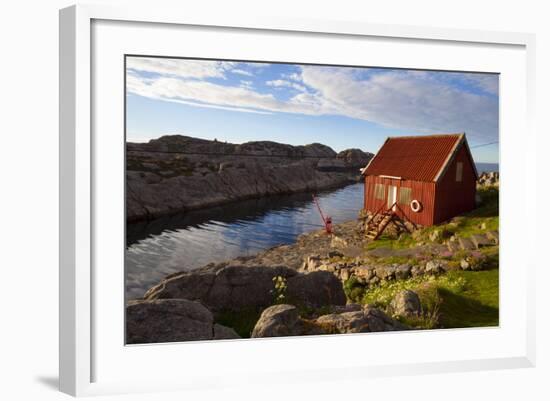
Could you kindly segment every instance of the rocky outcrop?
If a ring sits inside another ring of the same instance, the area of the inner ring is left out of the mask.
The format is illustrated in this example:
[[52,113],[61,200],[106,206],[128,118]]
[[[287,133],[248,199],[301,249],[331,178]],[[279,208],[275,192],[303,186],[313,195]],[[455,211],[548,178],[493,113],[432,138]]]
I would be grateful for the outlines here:
[[353,148],[342,151],[337,154],[337,159],[344,161],[347,165],[353,168],[357,169],[364,168],[370,161],[375,154],[368,152],[364,152],[359,149]]
[[267,141],[246,143],[239,145],[205,140],[177,135],[160,137],[145,144],[127,143],[127,162],[127,221],[134,221],[148,219],[179,212],[219,205],[240,200],[278,194],[284,194],[342,186],[354,181],[359,177],[358,164],[370,159],[371,155],[355,149],[337,155],[330,147],[320,144],[294,146]]
[[264,310],[253,330],[252,337],[268,337],[293,336],[319,334],[339,334],[407,330],[406,326],[388,316],[381,310],[370,306],[361,307],[360,305],[353,304],[348,307],[344,307],[329,314],[309,319],[300,316],[296,307],[292,305],[275,305]]
[[161,300],[141,301],[131,301],[126,308],[126,343],[131,344],[137,344],[221,339],[231,339],[240,338],[236,332],[232,329],[215,323],[212,313],[200,303],[183,299],[165,299]]
[[273,278],[282,277],[286,283],[284,298],[296,304],[311,307],[320,307],[326,305],[343,305],[347,302],[341,282],[333,275],[327,272],[313,272],[309,274],[299,273],[294,269],[283,266],[266,266],[234,265],[223,263],[216,265],[212,265],[190,272],[186,272],[170,276],[154,287],[148,290],[143,299],[147,300],[166,299],[186,299],[199,301],[212,310],[232,310],[236,311],[248,308],[263,308],[273,304],[277,295],[275,291]]
[[322,327],[329,333],[338,334],[374,332],[388,331],[405,330],[408,328],[398,321],[391,318],[381,310],[368,305],[357,311],[338,313],[320,316],[315,322]]
[[408,290],[403,290],[398,293],[390,303],[390,308],[394,316],[411,317],[419,317],[422,313],[422,308],[419,296],[414,291]]
[[484,172],[479,175],[478,184],[478,185],[483,187],[490,186],[499,186],[499,172]]
[[268,308],[263,311],[251,334],[251,338],[291,336],[319,334],[324,334],[324,332],[320,327],[300,318],[297,308],[294,305],[275,305]]

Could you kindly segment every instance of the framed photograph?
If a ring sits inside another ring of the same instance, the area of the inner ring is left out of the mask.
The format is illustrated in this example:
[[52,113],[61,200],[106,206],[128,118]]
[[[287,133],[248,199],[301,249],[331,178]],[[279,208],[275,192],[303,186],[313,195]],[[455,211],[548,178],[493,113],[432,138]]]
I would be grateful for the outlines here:
[[534,133],[531,129],[534,80],[534,39],[533,35],[289,19],[218,20],[174,12],[77,5],[60,11],[60,388],[73,395],[192,389],[280,381],[409,374],[534,366],[534,259],[518,250],[531,248],[524,233],[533,223]]

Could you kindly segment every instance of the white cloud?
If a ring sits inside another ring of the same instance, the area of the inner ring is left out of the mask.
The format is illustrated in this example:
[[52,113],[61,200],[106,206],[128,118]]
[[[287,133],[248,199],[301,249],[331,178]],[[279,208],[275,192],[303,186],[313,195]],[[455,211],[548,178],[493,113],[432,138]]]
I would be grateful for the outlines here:
[[239,69],[232,69],[231,72],[235,74],[238,74],[248,76],[252,76],[254,75],[250,72],[245,70]]
[[189,60],[145,57],[128,57],[126,61],[126,67],[130,70],[165,75],[176,76],[184,78],[194,78],[198,79],[209,78],[224,78],[227,70],[232,68],[236,63],[228,62],[201,60]]
[[[284,77],[292,80],[276,79],[265,83],[274,88],[294,88],[299,92],[286,101],[278,100],[273,94],[256,92],[252,87],[252,82],[243,80],[233,85],[212,83],[198,78],[223,77],[224,73],[235,68],[235,64],[201,61],[199,67],[191,61],[180,62],[176,60],[156,59],[151,63],[142,59],[138,63],[134,60],[127,78],[128,91],[146,97],[202,107],[257,113],[283,112],[310,115],[339,115],[369,121],[388,127],[415,132],[466,132],[478,141],[494,140],[498,131],[498,98],[468,91],[452,82],[459,80],[473,86],[488,94],[498,94],[498,80],[483,74],[456,74],[452,77],[419,71],[387,70],[371,73],[366,77],[362,69],[336,67],[300,66],[300,72]],[[135,71],[155,72],[161,76],[152,78],[144,77]],[[158,60],[172,62],[167,64]]]
[[285,87],[292,88],[301,92],[306,92],[307,88],[306,87],[302,85],[297,83],[279,79],[276,80],[266,81],[266,85],[274,87],[278,87],[280,88]]
[[302,71],[302,82],[317,92],[321,101],[320,109],[322,114],[338,114],[370,121],[389,127],[422,132],[466,132],[480,140],[495,138],[498,131],[498,101],[491,97],[470,93],[450,84],[429,78],[433,74],[419,74],[415,72],[390,70],[372,75],[367,80],[358,80],[354,71],[341,68],[334,68],[303,66]]

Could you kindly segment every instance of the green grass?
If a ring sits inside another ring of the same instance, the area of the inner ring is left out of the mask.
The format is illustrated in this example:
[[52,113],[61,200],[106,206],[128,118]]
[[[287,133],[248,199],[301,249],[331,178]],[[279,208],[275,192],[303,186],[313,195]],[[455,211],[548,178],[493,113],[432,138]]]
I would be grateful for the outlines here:
[[499,272],[497,268],[491,270],[472,272],[454,272],[449,274],[458,274],[462,273],[465,277],[466,283],[464,290],[459,292],[454,292],[444,288],[437,289],[443,301],[440,310],[440,323],[444,328],[476,327],[497,326],[499,322],[499,289],[498,282]]
[[[483,234],[491,230],[499,230],[499,192],[498,187],[490,187],[479,189],[478,193],[481,198],[481,205],[473,211],[463,214],[462,218],[458,224],[446,223],[424,228],[420,232],[415,235],[416,239],[410,234],[405,233],[401,235],[399,239],[387,235],[383,235],[378,239],[367,244],[365,250],[371,250],[379,248],[402,249],[409,248],[422,241],[429,241],[430,234],[437,230],[444,232],[447,238],[453,235],[461,237],[468,237],[474,234]],[[481,228],[482,224],[485,224],[485,229]]]
[[370,304],[387,310],[390,303],[397,293],[406,289],[414,291],[419,295],[424,312],[422,316],[412,319],[400,319],[405,323],[417,328],[447,328],[497,326],[499,317],[498,270],[494,268],[489,270],[479,271],[452,271],[437,277],[431,276],[421,276],[405,280],[386,282],[368,289],[352,279],[348,280],[344,286],[346,294],[351,301],[366,304]]
[[[463,218],[458,225],[449,224],[445,224],[427,228],[423,232],[423,237],[428,237],[431,232],[435,230],[446,230],[455,235],[462,237],[468,237],[474,234],[483,234],[490,230],[499,230],[499,190],[496,186],[477,190],[481,200],[481,205],[472,211],[462,215]],[[480,228],[483,223],[486,227],[484,229]]]
[[404,234],[398,239],[397,239],[383,233],[377,240],[369,242],[366,246],[364,250],[371,250],[375,249],[380,248],[401,249],[408,248],[416,242],[411,236],[410,234]]

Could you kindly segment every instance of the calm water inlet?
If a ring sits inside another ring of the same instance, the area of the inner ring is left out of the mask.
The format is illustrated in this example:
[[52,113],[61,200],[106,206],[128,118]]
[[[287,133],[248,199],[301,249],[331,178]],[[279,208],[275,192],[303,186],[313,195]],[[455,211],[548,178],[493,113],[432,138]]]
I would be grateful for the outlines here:
[[[250,255],[277,245],[293,243],[299,234],[320,229],[324,226],[310,192],[285,196],[276,196],[234,203],[216,208],[206,209],[158,219],[144,223],[129,224],[127,228],[126,273],[126,292],[129,299],[142,297],[145,291],[168,275],[176,272],[192,270],[212,262],[219,262],[244,255]],[[363,202],[363,182],[335,190],[320,192],[317,195],[324,213],[331,216],[335,224],[357,218]]]

